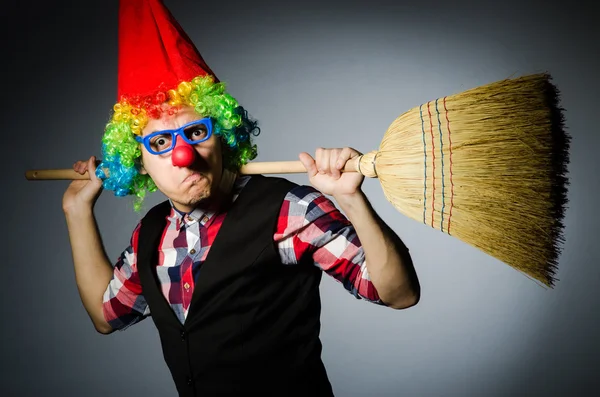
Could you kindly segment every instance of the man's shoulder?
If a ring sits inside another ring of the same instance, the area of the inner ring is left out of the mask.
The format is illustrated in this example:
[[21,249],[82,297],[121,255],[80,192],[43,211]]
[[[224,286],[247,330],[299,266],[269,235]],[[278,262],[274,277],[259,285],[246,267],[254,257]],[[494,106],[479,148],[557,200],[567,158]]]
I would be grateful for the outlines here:
[[277,184],[282,184],[286,187],[285,189],[284,201],[288,204],[290,211],[300,211],[309,212],[317,207],[321,209],[324,212],[329,212],[335,208],[335,206],[331,200],[324,194],[311,185],[299,184],[280,177],[267,177],[271,179],[270,183]]
[[140,221],[140,223],[144,222],[150,219],[164,218],[170,214],[172,207],[170,201],[167,199],[155,205],[147,211]]
[[292,188],[299,185],[298,184],[287,179],[282,177],[273,176],[257,175],[250,175],[243,178],[251,179],[265,186],[270,186],[281,185],[288,186]]
[[299,184],[282,177],[258,175],[254,175],[251,177],[258,180],[263,189],[271,189],[277,186],[284,190],[286,193],[286,200],[295,202],[302,201],[312,201],[320,197],[325,197],[320,191],[309,185]]

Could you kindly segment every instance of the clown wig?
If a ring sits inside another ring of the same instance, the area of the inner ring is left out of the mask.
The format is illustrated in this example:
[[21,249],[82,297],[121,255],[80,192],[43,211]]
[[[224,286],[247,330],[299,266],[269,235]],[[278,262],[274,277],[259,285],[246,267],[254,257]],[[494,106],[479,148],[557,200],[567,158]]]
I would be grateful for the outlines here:
[[251,135],[257,136],[260,131],[255,120],[250,119],[247,113],[232,96],[226,92],[224,83],[215,81],[211,75],[197,77],[188,82],[181,82],[176,89],[167,90],[158,90],[154,95],[143,97],[121,97],[119,103],[115,104],[112,116],[106,127],[102,141],[103,160],[96,169],[96,175],[103,180],[103,188],[114,191],[115,196],[134,195],[134,211],[140,211],[146,193],[156,191],[157,187],[149,175],[140,173],[142,145],[135,140],[135,135],[141,136],[143,129],[150,118],[159,119],[164,111],[174,114],[178,108],[185,105],[193,107],[197,113],[203,117],[210,117],[213,123],[213,133],[220,138],[223,148],[223,167],[234,172],[257,156],[257,147],[251,140]]

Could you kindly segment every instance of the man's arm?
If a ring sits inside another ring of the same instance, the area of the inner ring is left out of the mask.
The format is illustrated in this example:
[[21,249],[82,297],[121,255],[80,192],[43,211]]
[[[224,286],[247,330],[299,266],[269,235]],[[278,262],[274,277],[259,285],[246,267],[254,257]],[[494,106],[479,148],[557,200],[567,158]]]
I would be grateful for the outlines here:
[[97,227],[96,221],[91,208],[89,210],[71,211],[65,211],[74,264],[76,282],[82,302],[96,329],[99,333],[108,334],[114,330],[106,321],[103,314],[103,296],[112,278],[113,269],[105,253]]
[[354,227],[333,202],[313,187],[305,186],[298,186],[288,193],[281,208],[276,233],[274,238],[278,246],[283,265],[297,265],[305,255],[309,255],[313,263],[331,277],[340,283],[352,296],[380,305],[388,306],[380,297],[376,288],[371,279],[366,263],[364,250]]
[[387,226],[375,212],[360,188],[365,177],[356,172],[340,173],[347,161],[361,154],[350,148],[343,149],[318,149],[314,159],[306,153],[301,153],[299,157],[307,170],[311,184],[323,193],[333,196],[352,224],[364,250],[366,266],[368,271],[370,280],[377,290],[380,300],[390,307],[397,309],[402,309],[415,305],[420,300],[420,285],[408,250],[397,235]]
[[361,190],[360,191],[353,195],[334,197],[354,227],[365,253],[366,265],[370,278],[378,293],[381,300],[390,307],[397,309],[403,309],[416,305],[420,298],[420,285],[408,249],[401,240],[383,221],[376,213]]
[[90,180],[76,180],[71,183],[65,192],[62,204],[66,219],[72,251],[76,281],[82,302],[97,331],[104,334],[112,332],[112,327],[105,321],[103,313],[103,295],[112,277],[113,271],[104,250],[93,213],[93,207],[102,190],[102,183],[95,175],[95,159],[93,155],[87,162],[77,161],[73,167],[76,172],[83,174],[89,169]]

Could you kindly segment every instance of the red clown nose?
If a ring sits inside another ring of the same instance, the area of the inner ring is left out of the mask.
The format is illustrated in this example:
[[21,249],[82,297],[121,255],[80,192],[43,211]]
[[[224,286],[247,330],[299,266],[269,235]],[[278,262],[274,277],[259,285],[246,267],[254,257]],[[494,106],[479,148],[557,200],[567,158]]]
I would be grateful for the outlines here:
[[195,156],[195,151],[193,147],[182,139],[180,136],[177,136],[176,146],[172,151],[172,162],[174,166],[181,167],[188,167],[194,162]]

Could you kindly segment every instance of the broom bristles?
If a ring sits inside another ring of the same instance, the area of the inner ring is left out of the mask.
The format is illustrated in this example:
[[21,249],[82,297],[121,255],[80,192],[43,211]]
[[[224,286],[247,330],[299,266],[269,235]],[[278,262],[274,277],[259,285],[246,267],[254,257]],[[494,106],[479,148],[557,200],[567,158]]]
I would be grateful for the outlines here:
[[559,93],[548,74],[538,74],[500,81],[426,103],[403,114],[388,128],[376,156],[376,170],[386,197],[399,211],[409,217],[462,240],[548,286],[554,286],[561,244],[564,240],[562,232],[568,181],[566,176],[570,138],[564,130],[564,118],[559,103]]

